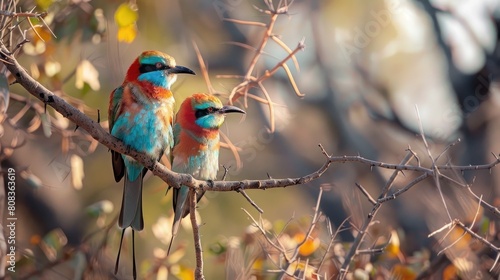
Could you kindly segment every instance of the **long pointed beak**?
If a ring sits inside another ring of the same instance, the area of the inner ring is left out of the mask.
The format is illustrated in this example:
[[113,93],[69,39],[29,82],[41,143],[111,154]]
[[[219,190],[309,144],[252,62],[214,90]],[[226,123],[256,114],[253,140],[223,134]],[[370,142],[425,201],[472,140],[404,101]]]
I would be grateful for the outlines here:
[[186,67],[182,66],[175,66],[175,67],[168,69],[167,71],[170,75],[170,73],[175,74],[189,74],[196,75],[194,71]]
[[227,106],[223,106],[218,112],[222,114],[229,113],[240,113],[245,114],[247,113],[243,110],[237,107],[229,105],[225,105]]

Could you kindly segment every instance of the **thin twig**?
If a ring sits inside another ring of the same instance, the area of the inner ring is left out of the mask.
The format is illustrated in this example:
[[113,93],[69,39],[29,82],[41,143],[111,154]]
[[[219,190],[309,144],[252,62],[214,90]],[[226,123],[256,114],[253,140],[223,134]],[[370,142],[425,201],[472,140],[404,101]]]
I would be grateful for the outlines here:
[[265,212],[248,196],[244,190],[245,189],[239,189],[235,191],[239,192],[238,193],[242,194],[242,195],[260,214],[263,214]]
[[376,205],[376,203],[377,203],[369,193],[363,186],[358,183],[355,183],[355,185],[359,188],[361,192],[365,195],[372,205]]
[[445,209],[447,214],[450,221],[452,221],[452,218],[445,200],[442,190],[440,182],[440,172],[438,168],[437,169],[436,161],[432,155],[429,145],[425,136],[423,126],[418,107],[419,106],[415,105],[415,108],[418,120],[419,128],[421,137],[427,152],[428,156],[432,163],[432,169],[434,170],[433,175],[434,180]]
[[[293,52],[293,50],[288,47],[278,36],[274,35],[270,38],[274,41],[281,47],[290,54],[294,53]],[[291,58],[298,72],[299,70],[300,72],[300,67],[298,62],[295,56],[291,57]]]
[[270,127],[270,131],[272,134],[275,130],[275,119],[274,108],[273,103],[270,96],[265,88],[261,82],[258,83],[258,84],[262,91],[265,97],[268,102],[269,112]]
[[[266,240],[268,244],[269,244],[273,247],[280,252],[284,253],[284,249],[276,244],[270,239],[266,233],[265,229],[260,225],[246,209],[242,208],[241,208],[247,215],[252,221],[254,226],[258,229]],[[286,254],[285,257],[286,259]]]
[[196,211],[197,197],[195,189],[190,189],[189,193],[190,203],[190,218],[192,226],[194,240],[194,244],[196,256],[196,260],[195,279],[205,279],[203,272],[203,251],[201,245],[201,240],[199,232],[199,226],[197,222],[196,215]]
[[301,40],[291,54],[287,54],[289,55],[283,59],[278,63],[270,70],[265,72],[265,74],[259,77],[254,83],[258,83],[263,81],[274,75],[276,71],[280,68],[289,60],[299,51],[303,50],[305,47],[304,40]]
[[[384,202],[386,202],[381,199],[385,198],[388,191],[390,187],[391,183],[388,183],[382,191],[381,196],[377,201],[374,206],[371,212],[367,216],[358,232],[358,234],[355,239],[348,253],[347,254],[339,272],[340,272],[339,279],[343,279],[347,276],[349,264],[350,264],[352,260],[358,253],[363,240],[368,231],[369,226],[372,224],[372,221],[375,216]],[[400,163],[400,165],[404,165],[408,163],[411,159],[413,157],[413,153],[409,152],[407,154]],[[395,177],[399,174],[399,170],[395,170],[388,182],[394,181]]]
[[331,222],[330,220],[327,220],[327,226],[329,233],[330,237],[330,241],[317,268],[318,273],[319,272],[325,261],[327,257],[328,253],[333,245],[338,233],[342,230],[341,229],[348,220],[350,218],[346,218],[340,225],[337,230],[333,233]]
[[[284,268],[283,267],[283,271],[288,271],[291,264],[295,263],[293,262],[298,262],[297,258],[299,255],[299,251],[301,246],[310,238],[312,233],[315,228],[316,225],[321,217],[320,208],[320,204],[323,192],[323,188],[320,188],[317,200],[316,202],[314,214],[311,222],[303,240],[295,246],[294,251],[292,255],[289,259],[286,260],[287,262]],[[281,274],[278,278],[283,280],[284,275],[285,274]]]
[[259,22],[247,21],[234,19],[228,18],[224,18],[223,21],[231,22],[234,23],[244,25],[250,25],[262,27],[266,27],[267,25],[263,23]]
[[215,91],[213,87],[209,77],[207,68],[205,62],[197,45],[194,39],[192,41],[193,48],[194,46],[195,51],[200,67],[201,72],[207,86],[209,92],[212,96]]

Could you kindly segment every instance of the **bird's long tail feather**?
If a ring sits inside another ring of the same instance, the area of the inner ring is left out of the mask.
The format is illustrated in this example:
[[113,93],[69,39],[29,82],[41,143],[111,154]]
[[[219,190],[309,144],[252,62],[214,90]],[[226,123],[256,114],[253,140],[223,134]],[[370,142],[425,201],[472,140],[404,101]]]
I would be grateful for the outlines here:
[[118,271],[120,257],[122,246],[123,239],[125,230],[125,229],[126,228],[122,229],[122,233],[121,235],[119,248],[116,260],[114,274],[116,275]]
[[[132,252],[133,272],[133,279],[136,279],[137,277],[136,267],[135,248],[135,232],[132,228]],[[124,235],[126,228],[124,228],[123,230],[122,228],[122,233],[121,235],[119,248],[116,260],[114,273],[115,275],[118,273],[119,263],[121,252]]]
[[122,231],[118,253],[115,265],[115,275],[117,274],[118,270],[124,234],[127,227],[132,227],[132,247],[133,269],[133,277],[135,280],[137,275],[136,271],[135,250],[135,236],[134,234],[135,230],[142,230],[144,226],[142,210],[142,176],[138,176],[135,181],[130,181],[126,172],[125,171],[124,187],[120,215],[118,221],[119,225],[122,229]]
[[136,263],[135,252],[135,232],[136,231],[132,230],[132,252],[133,270],[133,278],[134,280],[137,279]]
[[168,248],[167,255],[169,255],[172,244],[174,239],[178,232],[181,220],[184,216],[185,208],[189,208],[187,202],[188,197],[189,193],[189,189],[186,187],[181,187],[180,189],[174,188],[173,191],[174,216],[172,228],[172,235],[170,243]]

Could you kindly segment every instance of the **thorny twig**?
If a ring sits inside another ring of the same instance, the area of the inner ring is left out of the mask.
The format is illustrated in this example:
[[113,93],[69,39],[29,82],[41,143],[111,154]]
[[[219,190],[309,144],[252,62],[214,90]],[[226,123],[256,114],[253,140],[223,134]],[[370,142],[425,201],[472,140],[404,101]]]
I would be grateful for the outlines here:
[[262,214],[265,212],[247,195],[243,188],[235,190],[239,193],[242,194],[245,199],[260,213]]
[[[14,22],[15,19],[22,18],[24,22],[27,18],[35,18],[42,22],[44,27],[50,32],[52,36],[56,37],[54,33],[45,21],[44,18],[47,14],[47,12],[33,12],[35,8],[28,12],[16,12],[16,5],[9,1],[6,8],[1,7],[0,14],[3,18],[0,22],[0,36],[2,40],[1,44],[5,46],[3,39],[8,35],[10,36],[8,45],[11,46],[14,44],[13,41],[15,39],[12,32],[16,27],[19,29],[19,33],[23,40],[10,52],[14,53],[20,46],[28,41],[26,38],[26,32],[22,30],[19,26],[20,22]],[[30,28],[35,34],[39,39],[43,41],[43,39],[38,32],[33,24],[30,20],[26,20]]]
[[[462,235],[449,245],[447,246],[437,253],[437,255],[439,255],[453,246],[461,240],[466,234],[466,232],[465,231]],[[481,208],[481,204],[479,202],[478,207],[473,220],[469,228],[473,228],[474,226],[474,224],[479,214]],[[453,225],[449,230],[447,234],[440,240],[440,243],[444,242],[445,238],[453,231],[454,227]],[[434,234],[430,234],[429,237],[433,235]],[[482,197],[481,195],[481,199],[482,201]]]
[[[250,62],[245,75],[241,76],[236,76],[236,78],[242,78],[242,81],[232,89],[229,95],[229,103],[233,103],[241,97],[244,99],[244,106],[248,108],[247,98],[250,97],[260,102],[267,104],[269,108],[270,118],[270,131],[274,132],[275,128],[274,111],[274,104],[270,96],[262,82],[273,76],[281,67],[284,70],[297,96],[301,97],[304,96],[299,90],[289,68],[286,64],[289,60],[293,61],[297,69],[299,68],[295,54],[305,47],[303,40],[299,42],[296,48],[292,50],[275,35],[273,33],[274,26],[279,15],[286,14],[290,5],[286,1],[282,1],[274,8],[272,1],[265,1],[268,10],[258,9],[258,10],[270,16],[268,23],[255,22],[233,19],[225,19],[225,21],[231,22],[236,24],[256,26],[265,28],[264,32],[257,47],[254,47],[233,41],[232,44],[251,50],[254,54]],[[264,52],[264,49],[269,41],[272,40],[286,51],[288,55],[280,61],[271,69],[267,70],[261,75],[255,75],[254,71]],[[265,98],[261,99],[254,95],[247,92],[252,88],[259,87]],[[234,78],[235,76],[220,75],[221,78]],[[207,85],[210,89],[212,84],[208,81]]]
[[[349,265],[355,255],[359,254],[361,244],[364,238],[367,233],[373,219],[382,205],[383,201],[380,200],[387,196],[387,194],[391,186],[399,172],[398,170],[393,172],[391,177],[381,193],[379,198],[375,204],[372,210],[367,217],[359,230],[357,235],[341,267],[340,272],[339,279],[343,279],[347,276],[348,270]],[[406,165],[413,157],[413,153],[407,151],[407,154],[400,163],[400,165]]]
[[334,234],[333,230],[330,219],[326,221],[328,232],[330,237],[330,241],[317,268],[317,271],[321,271],[321,269],[327,258],[328,253],[333,245],[338,233],[341,231],[344,226],[345,223],[347,223],[349,218],[346,218],[339,226],[335,232]]
[[[447,235],[457,226],[464,230],[464,234],[459,237],[457,241],[461,238],[462,238],[465,233],[467,233],[487,246],[497,254],[495,261],[492,266],[490,270],[491,272],[498,262],[500,258],[500,247],[498,247],[493,244],[485,238],[475,232],[470,228],[473,226],[467,226],[462,222],[458,219],[455,219],[451,222],[446,224],[442,227],[431,233],[429,236],[430,237],[446,229],[448,229]],[[443,251],[449,248],[457,242],[455,242],[453,243],[441,251]]]
[[424,133],[424,131],[420,115],[417,104],[415,106],[416,112],[418,120],[419,128],[421,137],[427,152],[428,156],[432,163],[433,175],[435,184],[437,188],[445,209],[447,214],[450,221],[452,221],[452,218],[445,200],[442,190],[440,181],[441,173],[437,167],[436,164],[436,159],[440,157],[440,155],[436,158],[433,157],[431,151]]
[[[283,271],[288,271],[289,268],[291,264],[297,261],[297,258],[299,254],[299,250],[302,245],[309,239],[310,239],[314,229],[315,229],[316,225],[321,217],[322,216],[320,210],[320,204],[323,192],[323,188],[320,188],[315,208],[314,215],[313,214],[312,220],[303,240],[295,246],[294,251],[292,255],[287,261],[283,269]],[[284,274],[282,273],[280,276],[281,279],[283,279]],[[305,268],[304,271],[306,270]]]

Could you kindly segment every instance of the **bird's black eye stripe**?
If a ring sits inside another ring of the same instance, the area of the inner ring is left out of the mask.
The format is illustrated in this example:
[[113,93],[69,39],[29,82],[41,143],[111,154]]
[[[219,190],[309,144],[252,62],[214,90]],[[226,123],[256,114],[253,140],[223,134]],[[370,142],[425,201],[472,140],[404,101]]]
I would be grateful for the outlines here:
[[140,74],[154,71],[165,70],[170,69],[170,67],[162,63],[159,62],[155,64],[141,64],[139,68]]
[[209,107],[205,109],[198,109],[195,111],[195,115],[196,119],[198,119],[205,116],[213,113],[217,111],[217,109],[213,107]]

